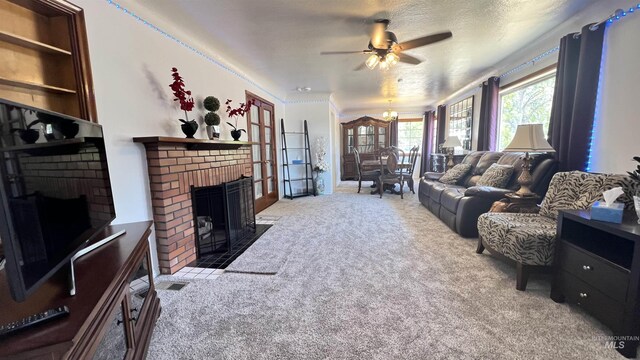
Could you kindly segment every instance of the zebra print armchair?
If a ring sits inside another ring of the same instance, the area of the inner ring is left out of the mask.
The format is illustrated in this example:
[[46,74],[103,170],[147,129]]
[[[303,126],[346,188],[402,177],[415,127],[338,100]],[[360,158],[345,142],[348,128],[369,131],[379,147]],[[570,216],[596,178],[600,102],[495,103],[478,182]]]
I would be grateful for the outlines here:
[[548,270],[552,264],[555,250],[556,226],[556,221],[559,209],[588,209],[595,201],[602,200],[602,192],[609,189],[620,186],[625,190],[625,196],[618,201],[624,201],[627,208],[633,208],[633,201],[632,196],[636,193],[638,185],[625,175],[609,174],[597,174],[577,171],[556,173],[551,181],[547,194],[543,200],[538,214],[512,213],[485,213],[478,218],[478,227],[479,235],[477,253],[481,254],[485,248],[498,257],[515,262],[517,267],[516,288],[524,292],[529,274],[532,270]]

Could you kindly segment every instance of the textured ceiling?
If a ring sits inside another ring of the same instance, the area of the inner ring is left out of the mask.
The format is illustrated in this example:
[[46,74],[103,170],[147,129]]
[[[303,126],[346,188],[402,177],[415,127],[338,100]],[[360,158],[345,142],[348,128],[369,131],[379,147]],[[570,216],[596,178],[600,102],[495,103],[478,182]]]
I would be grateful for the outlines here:
[[[295,91],[296,87],[312,87],[312,92],[333,93],[345,112],[385,107],[391,98],[397,109],[426,107],[473,81],[489,68],[597,0],[458,0],[436,1],[414,0],[199,0],[137,0],[147,9],[182,28],[199,41],[223,52],[222,57],[269,79],[287,91]],[[382,18],[391,19],[389,30],[394,32],[400,42],[450,29],[454,37],[439,43],[405,52],[424,61],[418,65],[398,64],[389,71],[372,70],[352,71],[367,58],[363,54],[320,56],[320,51],[363,50],[368,44],[365,19]]]

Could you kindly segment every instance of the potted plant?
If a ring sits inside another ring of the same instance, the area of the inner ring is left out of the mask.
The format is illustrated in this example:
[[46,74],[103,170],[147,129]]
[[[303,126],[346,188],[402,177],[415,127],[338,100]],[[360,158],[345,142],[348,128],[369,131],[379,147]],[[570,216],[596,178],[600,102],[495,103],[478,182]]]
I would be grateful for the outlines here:
[[39,136],[39,131],[31,128],[33,126],[37,124],[41,123],[41,120],[34,120],[27,125],[25,129],[11,128],[11,133],[18,133],[18,136],[27,144],[34,144],[38,140]]
[[215,96],[209,96],[204,99],[203,104],[205,109],[209,111],[204,118],[206,125],[207,134],[209,139],[219,138],[220,136],[219,127],[221,119],[220,119],[219,115],[215,113],[220,107],[220,102]]
[[197,121],[188,119],[188,111],[192,110],[194,106],[194,101],[189,90],[185,90],[184,86],[185,86],[183,79],[179,74],[177,68],[174,67],[170,70],[172,71],[173,83],[169,85],[175,97],[173,101],[179,101],[181,110],[185,111],[185,119],[178,119],[182,122],[181,129],[187,138],[192,138],[198,128]]
[[[636,168],[633,172],[628,172],[632,180],[636,181],[636,188],[637,190],[640,186],[640,156],[636,156],[632,158],[634,159],[633,160],[639,163]],[[633,197],[635,210],[638,217],[638,224],[640,224],[640,193],[636,193]]]
[[241,135],[241,131],[247,133],[245,129],[238,128],[238,117],[243,117],[249,110],[252,105],[252,101],[250,100],[246,103],[240,103],[239,107],[235,108],[231,108],[230,104],[231,104],[232,100],[228,99],[224,104],[227,105],[226,112],[231,119],[232,116],[235,120],[235,125],[229,122],[226,123],[234,129],[231,131],[231,135],[234,141],[239,141]]

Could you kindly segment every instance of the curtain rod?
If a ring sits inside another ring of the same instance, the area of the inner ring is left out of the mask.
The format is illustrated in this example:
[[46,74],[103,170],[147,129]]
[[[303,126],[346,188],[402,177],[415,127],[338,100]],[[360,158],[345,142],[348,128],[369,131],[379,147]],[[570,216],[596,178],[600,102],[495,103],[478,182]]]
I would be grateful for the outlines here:
[[[599,22],[593,24],[589,26],[589,31],[594,31],[598,30],[600,26],[614,19],[621,19],[619,18],[626,15],[626,13],[621,9],[617,9],[610,15],[605,19]],[[573,38],[576,39],[580,38],[581,34],[581,32],[576,32],[574,33],[573,34]]]
[[602,25],[611,20],[615,18],[615,19],[619,19],[623,16],[626,15],[623,9],[616,9],[611,15],[605,19],[601,21],[590,26],[589,28],[592,32],[598,29],[600,25]]

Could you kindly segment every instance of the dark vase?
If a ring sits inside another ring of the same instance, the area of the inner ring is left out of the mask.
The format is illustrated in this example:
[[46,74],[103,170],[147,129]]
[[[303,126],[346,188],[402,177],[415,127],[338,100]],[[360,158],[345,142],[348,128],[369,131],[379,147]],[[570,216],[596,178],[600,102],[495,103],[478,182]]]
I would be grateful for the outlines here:
[[32,129],[21,130],[23,129],[19,130],[18,129],[18,134],[21,139],[27,144],[33,144],[38,140],[39,136],[40,135],[38,130]]
[[239,140],[241,136],[241,130],[231,130],[231,135],[234,140],[235,141],[239,141]]
[[64,122],[60,122],[53,125],[55,129],[56,129],[63,135],[65,139],[72,139],[78,134],[79,130],[79,124],[73,121],[62,121]]
[[191,120],[191,121],[181,124],[181,128],[183,132],[186,136],[186,138],[194,138],[194,136],[193,136],[196,132],[198,128],[198,125],[195,120]]

